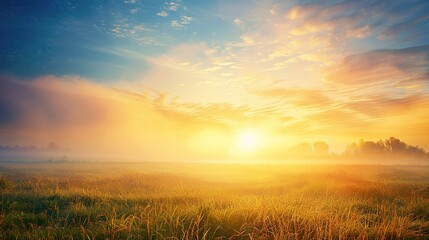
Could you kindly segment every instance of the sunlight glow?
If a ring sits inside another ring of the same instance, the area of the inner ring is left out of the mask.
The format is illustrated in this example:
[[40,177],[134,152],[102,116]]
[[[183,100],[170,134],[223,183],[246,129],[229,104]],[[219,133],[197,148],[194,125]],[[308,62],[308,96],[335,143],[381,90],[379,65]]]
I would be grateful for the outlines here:
[[258,132],[250,130],[245,130],[238,134],[237,133],[235,146],[233,150],[233,155],[244,156],[251,155],[258,151],[261,146],[262,141],[261,140],[261,136]]
[[[301,0],[287,1],[174,1],[106,0],[107,10],[90,1],[77,0],[69,4],[33,4],[30,9],[24,1],[2,1],[0,10],[10,21],[1,25],[0,56],[0,157],[11,154],[28,155],[30,150],[40,155],[53,154],[71,158],[97,156],[110,159],[131,158],[141,161],[215,161],[226,160],[247,162],[257,161],[334,158],[338,157],[351,158],[350,154],[360,154],[361,148],[349,149],[349,145],[361,138],[365,151],[384,152],[377,142],[394,137],[409,143],[413,151],[424,153],[413,145],[429,150],[429,36],[428,20],[429,0],[399,1],[357,1],[332,0],[318,1]],[[57,153],[47,151],[46,147],[52,141],[62,150]],[[356,17],[361,11],[371,13],[371,17]],[[47,21],[44,13],[55,13]]]
[[259,140],[258,136],[256,133],[252,132],[247,132],[240,134],[237,140],[238,147],[241,149],[246,150],[253,150],[258,146]]

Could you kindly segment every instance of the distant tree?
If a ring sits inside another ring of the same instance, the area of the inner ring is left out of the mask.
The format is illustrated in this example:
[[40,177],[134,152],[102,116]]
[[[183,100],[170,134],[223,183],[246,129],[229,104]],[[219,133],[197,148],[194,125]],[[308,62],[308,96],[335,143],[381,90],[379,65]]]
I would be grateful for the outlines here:
[[23,146],[19,145],[11,146],[5,145],[7,146],[0,146],[0,151],[20,152],[29,152],[34,151],[32,152],[39,150],[37,147],[33,146]]
[[47,150],[50,151],[56,151],[60,150],[60,148],[56,143],[52,142],[51,141],[48,145]]
[[343,151],[343,155],[355,155],[359,153],[359,148],[358,144],[354,143],[348,145],[347,146],[344,152]]
[[322,141],[318,141],[318,142],[313,143],[313,151],[314,155],[319,156],[325,156],[329,155],[329,145]]
[[6,190],[10,187],[10,182],[4,178],[2,177],[0,177],[0,193]]
[[385,152],[384,144],[381,142],[364,141],[364,142],[360,144],[360,151],[365,154],[381,154]]
[[390,139],[385,140],[385,143],[386,147],[390,152],[395,153],[403,153],[407,152],[407,144],[401,141],[400,140],[393,137],[388,138]]
[[417,146],[413,146],[409,145],[394,137],[390,137],[389,139],[376,141],[378,142],[360,140],[358,144],[355,143],[349,144],[343,154],[349,156],[367,156],[382,155],[397,156],[419,158],[428,158],[429,154],[422,148]]

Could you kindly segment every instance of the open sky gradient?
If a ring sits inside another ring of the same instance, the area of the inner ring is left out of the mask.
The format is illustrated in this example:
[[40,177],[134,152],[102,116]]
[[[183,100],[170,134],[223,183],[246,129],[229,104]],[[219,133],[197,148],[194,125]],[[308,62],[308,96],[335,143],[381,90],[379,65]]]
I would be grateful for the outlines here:
[[279,156],[285,147],[302,142],[326,141],[333,151],[341,152],[347,144],[362,138],[373,140],[395,136],[411,144],[429,148],[429,0],[349,0],[304,1],[198,0],[157,1],[152,0],[98,1],[11,1],[0,1],[0,145],[44,145],[52,141],[76,151],[97,154],[140,156],[153,159],[164,158],[221,157],[234,155],[237,134],[248,131],[257,132],[266,157]]

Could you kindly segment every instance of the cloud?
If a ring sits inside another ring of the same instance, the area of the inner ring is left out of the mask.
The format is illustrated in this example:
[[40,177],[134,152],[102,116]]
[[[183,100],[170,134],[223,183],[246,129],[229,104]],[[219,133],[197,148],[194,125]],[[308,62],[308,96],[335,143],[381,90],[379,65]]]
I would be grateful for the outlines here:
[[179,29],[183,27],[184,26],[180,23],[179,22],[178,20],[172,20],[171,22],[171,26],[176,29]]
[[221,77],[221,73],[230,72],[229,68],[235,63],[223,59],[219,59],[215,56],[209,53],[210,49],[206,44],[198,43],[200,44],[187,44],[179,45],[173,48],[168,52],[160,56],[149,58],[150,70],[142,75],[137,81],[138,85],[147,89],[155,88],[159,91],[168,93],[186,101],[199,102],[215,102],[224,101],[231,98],[230,94],[235,90],[231,89],[226,91],[224,89],[231,86],[231,81],[224,81],[225,77]]
[[[351,14],[349,15],[342,15],[325,19],[325,17],[318,18],[314,17],[309,18],[299,21],[298,19],[298,24],[293,28],[290,33],[294,35],[303,35],[311,33],[318,33],[323,32],[325,35],[328,31],[339,37],[345,36],[350,29],[359,29],[369,24],[362,25],[366,23],[363,23],[364,16],[357,14]],[[350,37],[354,36],[349,34],[349,38]]]
[[[235,106],[229,103],[202,103],[180,102],[166,94],[157,92],[153,93],[137,94],[122,90],[101,86],[76,77],[61,77],[47,76],[36,79],[24,81],[11,79],[7,77],[0,78],[0,133],[1,131],[0,144],[7,145],[43,145],[52,141],[72,150],[71,154],[79,153],[84,155],[117,157],[122,158],[133,157],[152,161],[161,160],[185,160],[208,156],[227,157],[234,140],[235,129],[245,126],[263,126],[269,131],[274,131],[272,119],[276,115],[280,120],[285,116],[274,113],[272,107]],[[211,138],[220,140],[212,143]]]
[[[306,126],[303,130],[309,135],[319,135],[331,136],[337,139],[344,139],[361,138],[378,138],[389,135],[395,135],[410,139],[418,144],[427,148],[427,144],[422,140],[424,135],[423,132],[427,133],[429,129],[425,123],[429,117],[424,108],[429,107],[428,97],[409,96],[401,99],[381,98],[379,99],[375,98],[372,102],[367,100],[357,101],[340,108],[329,108],[316,113],[307,115],[304,119],[301,120],[300,124]],[[289,126],[294,128],[294,125]]]
[[255,92],[258,96],[272,98],[276,98],[293,104],[298,107],[321,107],[327,108],[332,101],[323,91],[315,89],[291,88],[278,88],[276,89],[272,89],[260,90]]
[[235,18],[233,21],[233,22],[236,26],[240,26],[242,24],[242,20],[238,19],[240,18]]
[[428,33],[427,27],[429,19],[428,19],[427,15],[418,15],[415,19],[394,24],[387,27],[379,34],[378,38],[381,40],[391,40],[409,42],[413,42],[420,39],[424,38]]
[[[39,145],[53,141],[76,152],[99,155],[144,157],[149,160],[171,159],[191,159],[207,156],[227,157],[237,130],[248,127],[256,128],[271,136],[272,151],[277,151],[279,147],[310,139],[322,139],[330,143],[337,138],[352,137],[381,137],[385,135],[400,135],[408,139],[407,130],[412,135],[411,139],[419,139],[416,143],[425,147],[421,137],[428,134],[425,122],[428,118],[429,97],[424,94],[410,94],[405,96],[395,97],[389,95],[355,96],[348,100],[340,100],[332,92],[306,88],[283,88],[262,90],[253,93],[259,95],[259,99],[252,98],[253,104],[243,104],[239,105],[228,102],[210,103],[198,101],[184,101],[176,96],[154,90],[138,94],[99,85],[77,77],[61,77],[48,76],[27,81],[0,77],[0,144]],[[206,90],[200,90],[193,87],[186,90],[207,94]],[[406,122],[416,127],[411,130]],[[215,89],[218,95],[223,90]],[[215,143],[210,143],[212,139],[217,139]],[[387,126],[380,126],[381,121]],[[189,48],[180,50],[188,52]],[[162,77],[156,80],[163,81]],[[199,144],[204,139],[204,143]]]
[[398,1],[365,1],[342,1],[338,2],[328,1],[317,3],[294,5],[286,14],[287,18],[297,24],[292,30],[291,34],[297,34],[302,35],[317,32],[322,32],[325,34],[329,32],[339,38],[359,38],[364,39],[369,37],[375,33],[380,40],[391,40],[397,42],[423,40],[425,35],[427,35],[427,10],[429,10],[429,2],[416,0],[407,3]]
[[189,16],[182,16],[181,15],[180,20],[172,20],[171,22],[171,26],[176,29],[181,29],[185,26],[190,24],[193,20],[193,18]]
[[[179,9],[181,5],[180,2],[181,2],[180,0],[178,1],[164,2],[163,6],[162,7],[162,11],[156,14],[159,16],[163,16],[162,17],[168,16],[168,12],[177,12]],[[185,6],[184,8],[186,8]]]
[[[225,117],[221,114],[208,111],[202,114],[203,105],[225,102],[230,103],[231,107],[246,106],[247,110],[239,109],[249,115],[258,111],[277,119],[274,129],[294,136],[337,133],[342,136],[351,131],[360,136],[359,132],[364,131],[363,137],[374,132],[383,132],[391,136],[385,129],[377,129],[377,122],[390,121],[399,115],[410,122],[413,114],[424,115],[421,111],[423,105],[415,99],[426,99],[426,95],[419,95],[427,85],[428,74],[427,67],[427,47],[400,49],[394,49],[398,45],[387,38],[381,41],[379,36],[387,29],[399,23],[411,23],[410,15],[416,11],[406,6],[401,8],[402,3],[385,1],[326,1],[315,4],[302,4],[285,10],[284,6],[276,8],[276,14],[271,14],[266,8],[253,11],[259,15],[245,16],[232,14],[227,18],[235,24],[241,24],[244,20],[248,26],[241,25],[241,34],[229,42],[209,41],[201,46],[176,46],[163,55],[151,59],[152,66],[147,74],[142,76],[140,84],[147,88],[152,87],[180,101],[190,102],[193,107],[175,106],[182,111],[194,114],[200,118],[212,118],[211,113],[224,119],[223,123],[238,123],[232,118]],[[406,107],[402,108],[400,103],[420,109],[405,117]],[[190,22],[180,18],[171,22],[172,26],[179,29],[184,27],[181,21]],[[399,122],[389,122],[390,126],[396,130],[405,131]],[[378,46],[388,46],[392,49],[373,49]],[[280,121],[281,117],[291,118],[286,122]],[[361,53],[367,45],[370,51]],[[164,106],[170,113],[175,110]],[[342,84],[340,89],[337,84]]]
[[306,4],[302,5],[298,5],[293,7],[288,11],[287,16],[288,18],[293,20],[296,19],[300,19],[305,18],[309,16],[313,16],[318,14],[323,8],[320,6],[316,4]]
[[[301,125],[305,124],[305,130],[311,134],[316,134],[333,136],[340,139],[343,137],[347,137],[351,139],[358,137],[367,137],[369,133],[373,132],[377,129],[374,128],[368,123],[367,118],[363,118],[358,114],[352,111],[346,109],[338,108],[326,108],[319,112],[308,114],[305,118],[301,120]],[[293,125],[290,127],[294,127]]]
[[[159,22],[149,21],[149,22],[142,19],[137,19],[135,15],[143,9],[146,9],[145,12],[149,9],[151,9],[150,4],[154,4],[143,1],[138,2],[136,1],[125,1],[125,3],[134,4],[130,6],[126,12],[120,12],[120,9],[112,13],[112,17],[105,23],[97,25],[100,31],[104,31],[116,38],[130,40],[138,44],[158,46],[165,46],[166,39],[175,39],[174,33],[170,32],[171,29],[164,24],[159,24]],[[161,17],[167,17],[174,12],[174,15],[181,15],[179,19],[170,21],[170,26],[176,29],[183,29],[187,25],[189,25],[194,19],[188,15],[180,14],[182,12],[186,12],[186,7],[181,8],[182,6],[181,0],[178,1],[164,2],[159,10],[151,13]],[[109,27],[105,27],[106,24]]]
[[[76,82],[74,85],[82,91],[78,97],[74,98],[70,95],[70,91],[66,88],[68,84],[60,85],[49,77],[35,81],[30,84],[25,82],[15,81],[9,81],[2,79],[0,83],[2,87],[1,101],[4,105],[3,110],[7,112],[3,115],[11,121],[3,121],[3,124],[10,125],[24,125],[27,129],[20,129],[31,131],[29,129],[49,127],[58,130],[69,124],[84,125],[91,125],[96,123],[101,119],[105,117],[106,111],[106,106],[97,101],[93,101],[94,96],[88,95],[88,91],[91,91],[91,85],[81,82]],[[54,101],[61,98],[61,101]],[[8,92],[6,89],[13,90]],[[28,96],[23,99],[22,96]]]
[[162,12],[158,12],[157,15],[157,16],[166,17],[169,15],[166,11],[160,11]]
[[169,10],[173,11],[177,11],[180,6],[181,5],[177,2],[166,2],[165,5],[166,3],[166,8]]
[[271,9],[269,11],[271,15],[277,15],[278,14],[277,7],[276,5],[273,5]]
[[348,85],[361,84],[373,84],[387,82],[394,84],[416,83],[427,80],[429,69],[429,45],[399,49],[388,49],[371,51],[364,53],[347,56],[338,63],[328,68],[325,76],[327,81],[335,83],[339,83]]
[[[2,132],[0,143],[4,145],[44,145],[52,141],[71,149],[75,153],[81,153],[87,155],[118,157],[134,157],[149,160],[161,160],[165,158],[172,160],[187,156],[189,150],[180,139],[189,135],[198,128],[194,128],[189,121],[179,122],[164,115],[157,105],[154,99],[142,94],[136,94],[91,83],[84,79],[73,77],[60,77],[48,76],[29,81],[16,80],[6,77],[0,77],[0,132]],[[167,149],[169,153],[163,154],[162,148]],[[170,128],[177,129],[171,132]]]
[[363,39],[368,37],[372,34],[373,30],[373,28],[372,27],[368,25],[363,25],[365,26],[359,26],[355,28],[350,29],[346,31],[345,36],[348,38],[352,38]]
[[142,24],[119,23],[118,23],[115,23],[110,31],[113,36],[117,38],[127,38],[136,39],[141,37],[144,36],[147,31],[150,31],[150,29],[146,28],[146,26]]
[[189,16],[181,16],[180,21],[181,19],[181,24],[185,25],[190,24],[191,21],[193,21],[193,18]]
[[[243,41],[230,46],[245,48],[246,53],[256,53],[255,62],[259,60],[259,66],[265,66],[262,70],[269,76],[275,76],[283,73],[283,77],[294,75],[302,79],[303,73],[297,74],[298,69],[321,73],[318,78],[315,73],[312,78],[307,77],[302,82],[314,84],[321,81],[342,82],[346,84],[364,82],[376,84],[388,81],[398,87],[416,87],[421,86],[427,72],[422,65],[401,67],[408,62],[427,61],[423,59],[413,59],[411,54],[400,63],[396,64],[389,59],[386,64],[382,64],[388,54],[373,54],[372,60],[368,60],[368,68],[358,70],[354,63],[350,63],[350,70],[346,67],[348,60],[365,57],[354,57],[350,55],[361,55],[367,45],[367,50],[377,52],[376,46],[385,46],[392,49],[428,43],[422,36],[429,31],[421,25],[427,22],[425,12],[429,5],[423,1],[413,1],[414,6],[396,1],[324,1],[310,4],[299,4],[291,7],[277,17],[266,15],[267,23],[252,24],[257,30],[253,33],[245,32],[242,36],[252,36],[252,41],[257,44],[250,45]],[[418,53],[417,57],[424,58],[424,53]],[[374,71],[369,72],[365,75],[366,70]],[[244,59],[250,59],[247,55]],[[376,63],[378,58],[380,63]],[[345,59],[340,63],[341,59]]]
[[421,94],[412,94],[407,96],[395,97],[383,95],[366,96],[365,99],[357,100],[348,103],[343,107],[363,114],[371,118],[375,118],[382,117],[388,115],[405,115],[413,109],[422,109],[429,104],[429,100],[428,96]]

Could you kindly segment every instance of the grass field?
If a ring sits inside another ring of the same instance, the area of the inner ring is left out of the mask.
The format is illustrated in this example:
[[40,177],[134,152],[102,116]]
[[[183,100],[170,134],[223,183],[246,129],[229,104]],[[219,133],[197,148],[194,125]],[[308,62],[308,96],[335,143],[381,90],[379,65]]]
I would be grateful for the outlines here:
[[373,166],[285,165],[281,166],[263,165],[170,164],[164,163],[125,164],[101,163],[53,163],[49,164],[0,164],[1,181],[0,239],[429,239],[429,167],[415,166]]

